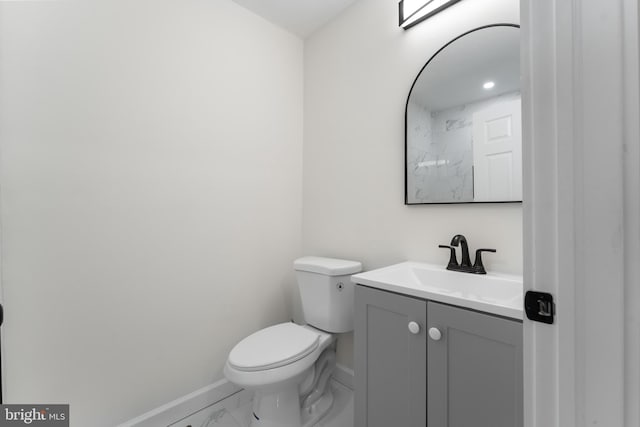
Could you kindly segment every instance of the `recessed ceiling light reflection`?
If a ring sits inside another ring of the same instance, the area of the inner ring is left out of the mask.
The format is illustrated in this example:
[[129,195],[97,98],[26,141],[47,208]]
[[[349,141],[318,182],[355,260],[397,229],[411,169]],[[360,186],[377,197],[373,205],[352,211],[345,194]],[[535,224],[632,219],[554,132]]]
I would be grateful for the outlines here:
[[493,81],[488,81],[483,84],[483,88],[486,90],[488,90],[494,88],[495,84]]

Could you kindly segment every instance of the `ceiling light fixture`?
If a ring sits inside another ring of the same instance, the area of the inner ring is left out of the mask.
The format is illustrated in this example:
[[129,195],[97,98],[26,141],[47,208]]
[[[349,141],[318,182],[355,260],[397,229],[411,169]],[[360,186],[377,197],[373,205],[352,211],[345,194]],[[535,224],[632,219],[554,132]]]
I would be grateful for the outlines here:
[[401,0],[399,4],[399,25],[405,29],[405,30],[423,21],[450,6],[461,0]]
[[495,87],[495,83],[492,81],[488,81],[483,84],[483,88],[487,90],[491,89]]

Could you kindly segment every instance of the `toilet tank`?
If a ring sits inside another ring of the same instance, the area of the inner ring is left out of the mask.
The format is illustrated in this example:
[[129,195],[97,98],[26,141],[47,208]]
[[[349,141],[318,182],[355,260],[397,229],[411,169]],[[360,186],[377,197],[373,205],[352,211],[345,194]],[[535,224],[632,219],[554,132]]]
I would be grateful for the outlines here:
[[362,267],[361,262],[329,258],[308,256],[300,258],[294,261],[294,268],[301,298],[304,317],[307,324],[328,332],[337,333],[347,332],[353,330],[354,294],[354,285],[350,279],[351,275],[361,271]]

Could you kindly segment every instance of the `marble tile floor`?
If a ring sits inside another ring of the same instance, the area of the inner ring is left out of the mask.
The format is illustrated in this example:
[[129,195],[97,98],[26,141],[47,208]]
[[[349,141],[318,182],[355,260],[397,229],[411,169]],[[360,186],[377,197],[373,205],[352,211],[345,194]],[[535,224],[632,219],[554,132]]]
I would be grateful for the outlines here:
[[[167,427],[248,427],[250,422],[252,397],[250,392],[242,391],[183,419]],[[353,427],[353,391],[334,380],[330,382],[334,395],[334,401],[332,409],[314,427]]]

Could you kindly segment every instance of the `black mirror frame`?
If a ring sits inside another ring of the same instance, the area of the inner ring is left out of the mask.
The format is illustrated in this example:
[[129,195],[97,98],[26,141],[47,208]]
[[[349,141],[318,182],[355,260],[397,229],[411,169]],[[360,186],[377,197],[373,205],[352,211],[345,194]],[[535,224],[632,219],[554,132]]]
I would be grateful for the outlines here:
[[520,28],[520,25],[508,23],[498,23],[496,24],[491,24],[475,28],[464,33],[452,39],[436,51],[419,71],[410,88],[405,106],[404,131],[404,193],[405,197],[404,203],[406,206],[427,205],[446,205],[453,204],[457,205],[464,204],[493,204],[516,203],[522,203],[522,200],[514,201],[483,201],[477,202],[473,201],[467,202],[440,202],[418,203],[409,203],[408,198],[408,193],[407,142],[407,133],[408,121],[407,114],[410,97],[418,79],[429,64],[440,52],[459,39],[474,32],[485,29],[495,27],[507,27]]

